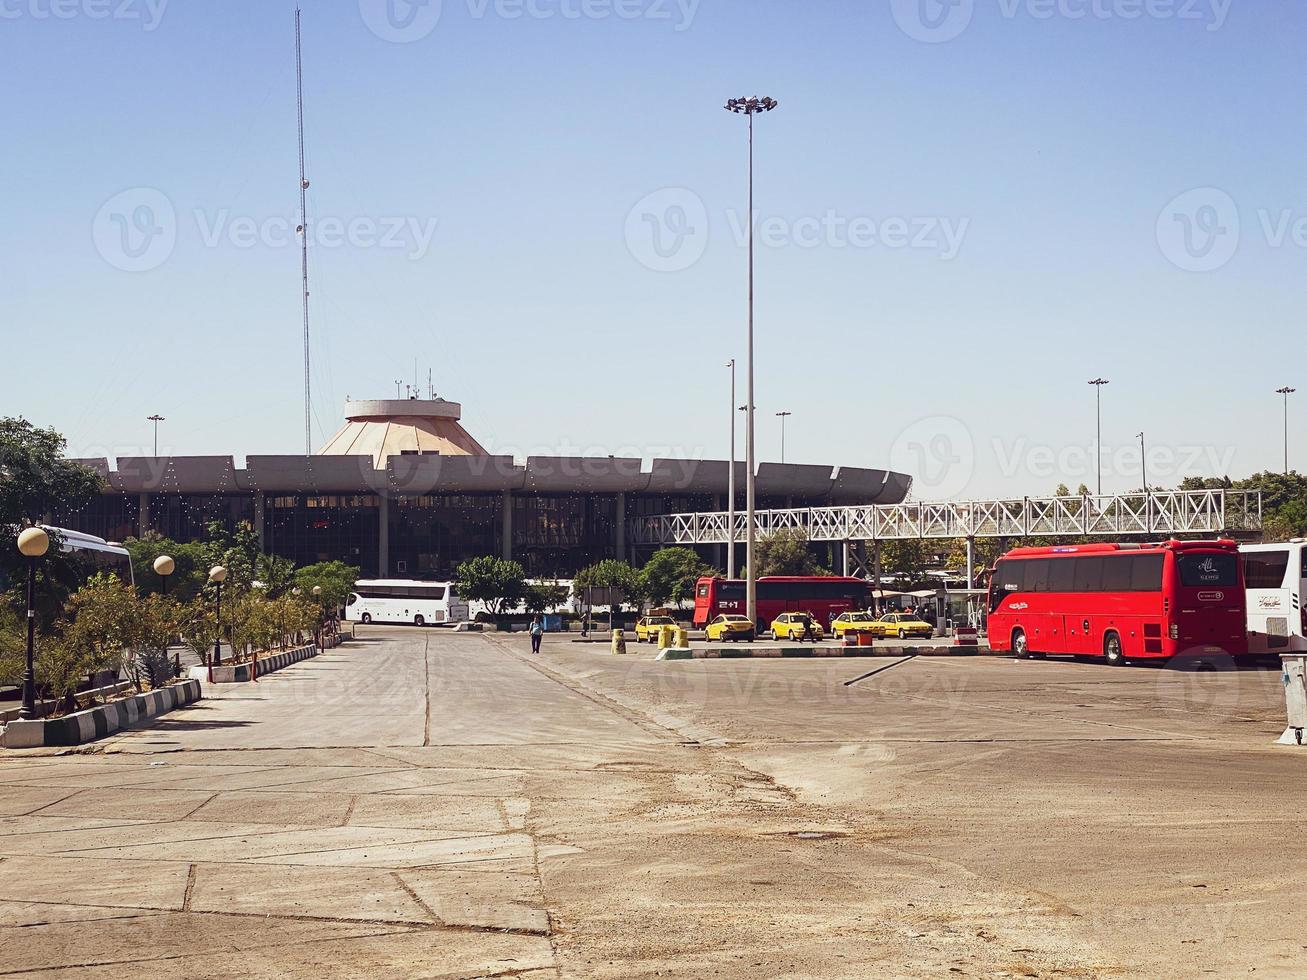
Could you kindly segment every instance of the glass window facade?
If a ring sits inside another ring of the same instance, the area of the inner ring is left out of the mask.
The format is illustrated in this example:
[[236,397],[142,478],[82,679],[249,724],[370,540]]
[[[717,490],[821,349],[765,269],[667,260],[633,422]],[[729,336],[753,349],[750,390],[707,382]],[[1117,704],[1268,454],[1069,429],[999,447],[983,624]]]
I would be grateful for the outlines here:
[[139,496],[135,494],[107,493],[99,496],[80,511],[55,514],[53,523],[57,526],[98,536],[110,541],[123,542],[126,538],[138,536],[140,522]]
[[181,542],[206,540],[206,525],[216,520],[231,532],[241,522],[254,524],[254,498],[250,495],[188,494],[182,495],[149,494],[149,526],[162,536]]
[[470,558],[502,555],[502,496],[498,494],[468,494],[391,498],[389,505],[389,553],[391,568],[386,574],[401,577],[428,579],[449,579],[459,563]]
[[264,548],[269,552],[289,559],[302,566],[324,561],[338,560],[360,568],[365,576],[378,576],[381,572],[378,566],[379,531],[379,499],[374,495],[269,495],[264,500]]

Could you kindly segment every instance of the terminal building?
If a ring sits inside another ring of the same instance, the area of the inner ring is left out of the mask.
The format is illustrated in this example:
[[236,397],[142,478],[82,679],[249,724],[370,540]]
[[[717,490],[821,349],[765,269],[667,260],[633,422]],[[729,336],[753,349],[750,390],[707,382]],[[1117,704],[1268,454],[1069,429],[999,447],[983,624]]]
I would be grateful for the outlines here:
[[[532,456],[523,461],[487,452],[461,425],[461,405],[441,399],[347,401],[344,426],[314,455],[247,456],[239,469],[233,456],[124,457],[77,460],[100,473],[105,483],[102,496],[78,513],[53,515],[57,525],[119,541],[151,532],[182,542],[204,539],[206,523],[251,524],[266,551],[305,564],[337,559],[359,567],[365,577],[444,579],[465,559],[494,554],[519,561],[529,575],[566,577],[604,557],[643,562],[650,549],[634,547],[629,523],[640,516],[727,510],[730,463],[722,460],[653,459],[647,467],[640,458]],[[910,490],[910,477],[883,470],[843,466],[761,463],[755,476],[758,509],[901,502]],[[746,467],[736,463],[737,508],[743,509]],[[724,568],[721,545],[700,548],[705,559]]]

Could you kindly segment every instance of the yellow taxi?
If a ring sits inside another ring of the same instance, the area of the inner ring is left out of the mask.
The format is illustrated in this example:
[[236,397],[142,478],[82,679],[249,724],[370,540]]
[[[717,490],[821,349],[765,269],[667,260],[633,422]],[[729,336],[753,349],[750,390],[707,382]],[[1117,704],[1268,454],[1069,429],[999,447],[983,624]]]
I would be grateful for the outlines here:
[[823,627],[808,613],[795,612],[782,614],[773,621],[770,632],[773,639],[780,640],[796,640],[801,642],[810,639],[814,642],[824,637]]
[[755,626],[746,616],[733,614],[722,614],[710,621],[706,627],[706,639],[711,642],[734,641],[744,640],[751,641],[755,638]]
[[886,613],[874,622],[874,634],[879,637],[896,637],[903,640],[909,637],[932,638],[934,630],[930,624],[912,615],[904,613]]
[[660,628],[664,626],[676,626],[676,620],[670,616],[650,616],[641,617],[635,624],[635,630],[637,642],[656,642],[658,637]]
[[876,635],[877,631],[875,614],[870,611],[851,611],[840,614],[834,621],[832,625],[832,634],[835,639],[842,639],[849,633],[867,632]]

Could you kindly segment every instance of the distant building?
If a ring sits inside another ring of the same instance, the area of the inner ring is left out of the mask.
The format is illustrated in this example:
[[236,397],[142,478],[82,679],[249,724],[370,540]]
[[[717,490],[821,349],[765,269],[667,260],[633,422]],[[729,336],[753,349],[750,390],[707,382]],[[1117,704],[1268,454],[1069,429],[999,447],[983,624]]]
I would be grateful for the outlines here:
[[[442,578],[470,556],[499,555],[519,560],[531,576],[567,576],[603,557],[642,561],[648,553],[633,554],[628,522],[645,515],[726,510],[729,462],[717,460],[655,459],[647,470],[638,458],[533,456],[520,465],[512,457],[491,455],[460,425],[461,405],[446,400],[348,401],[345,424],[316,455],[247,456],[242,470],[231,456],[129,457],[78,460],[102,474],[106,487],[100,498],[78,513],[55,515],[58,524],[118,541],[152,530],[179,541],[202,540],[206,522],[217,520],[231,528],[243,520],[254,526],[265,550],[303,564],[336,559],[359,566],[367,576]],[[758,508],[899,502],[907,495],[911,478],[879,469],[764,463],[757,470]],[[745,465],[737,462],[737,507],[744,505]],[[721,545],[699,549],[707,560],[724,566]]]

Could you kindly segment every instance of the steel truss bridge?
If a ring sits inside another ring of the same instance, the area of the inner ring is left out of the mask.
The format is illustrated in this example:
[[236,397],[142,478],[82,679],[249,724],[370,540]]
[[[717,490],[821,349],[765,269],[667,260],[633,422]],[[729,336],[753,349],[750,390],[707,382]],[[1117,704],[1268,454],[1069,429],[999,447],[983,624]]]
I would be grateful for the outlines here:
[[[976,501],[818,507],[755,511],[755,534],[760,538],[782,530],[802,530],[811,541],[874,542],[927,538],[1136,536],[1163,537],[1175,535],[1257,532],[1262,526],[1261,491],[1197,490]],[[632,541],[637,546],[725,544],[731,539],[727,512],[652,515],[632,521]],[[743,511],[735,514],[734,542],[744,542],[748,519]]]

